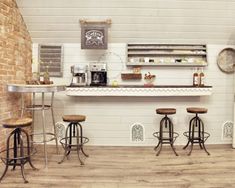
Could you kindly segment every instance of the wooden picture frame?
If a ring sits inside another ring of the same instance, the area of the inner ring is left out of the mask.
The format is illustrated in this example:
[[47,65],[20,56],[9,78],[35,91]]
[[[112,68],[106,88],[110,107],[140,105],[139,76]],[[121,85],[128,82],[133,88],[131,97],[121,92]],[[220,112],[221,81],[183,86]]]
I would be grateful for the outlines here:
[[107,46],[108,34],[108,29],[106,24],[102,25],[85,24],[81,26],[81,49],[107,49],[108,45]]

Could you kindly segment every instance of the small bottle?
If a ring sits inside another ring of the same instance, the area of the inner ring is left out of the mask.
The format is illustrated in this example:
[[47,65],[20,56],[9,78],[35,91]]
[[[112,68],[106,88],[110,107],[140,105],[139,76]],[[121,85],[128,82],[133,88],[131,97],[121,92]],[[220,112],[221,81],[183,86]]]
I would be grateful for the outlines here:
[[193,86],[198,86],[199,85],[199,81],[198,83],[199,79],[198,80],[199,77],[198,70],[196,69],[193,74]]
[[204,86],[205,84],[205,74],[203,72],[203,68],[201,68],[201,73],[200,71],[199,77],[200,83],[199,84],[200,86]]
[[50,78],[48,68],[49,68],[47,65],[46,69],[46,73],[45,71],[43,75],[43,80],[44,84],[49,84],[50,82]]

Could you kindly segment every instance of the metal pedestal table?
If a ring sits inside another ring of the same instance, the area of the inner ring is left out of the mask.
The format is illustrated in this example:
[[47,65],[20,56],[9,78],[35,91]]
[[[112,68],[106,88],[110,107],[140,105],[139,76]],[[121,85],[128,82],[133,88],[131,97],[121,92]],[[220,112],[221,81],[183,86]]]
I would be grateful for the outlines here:
[[[43,139],[42,143],[44,144],[44,150],[45,165],[46,169],[48,165],[47,154],[47,142],[50,141],[55,140],[56,144],[57,152],[58,154],[58,142],[56,134],[55,123],[53,107],[54,93],[57,92],[66,90],[64,85],[53,85],[55,84],[47,85],[36,85],[16,84],[9,84],[8,83],[7,88],[9,92],[17,92],[21,93],[21,116],[23,116],[25,110],[32,110],[33,112],[33,117],[34,115],[34,111],[36,110],[40,110],[42,114],[42,119],[43,129],[42,133],[37,133],[32,135],[43,135]],[[51,111],[52,118],[54,129],[54,133],[46,132],[45,111],[50,109]],[[25,106],[24,101],[24,93],[32,93],[33,95],[32,105],[28,106]],[[51,93],[51,98],[50,105],[46,105],[45,102],[45,93]],[[42,94],[41,95],[41,104],[35,104],[35,97],[36,93]],[[53,137],[52,138],[48,140],[46,139],[46,135],[50,135]]]

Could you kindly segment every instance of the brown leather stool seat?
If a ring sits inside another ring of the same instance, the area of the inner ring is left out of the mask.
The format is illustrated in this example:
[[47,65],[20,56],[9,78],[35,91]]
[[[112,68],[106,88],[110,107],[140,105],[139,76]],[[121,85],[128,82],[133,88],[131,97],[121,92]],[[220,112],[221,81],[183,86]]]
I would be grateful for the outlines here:
[[2,122],[3,127],[6,128],[20,128],[30,126],[32,122],[32,119],[30,118],[9,118],[11,119],[7,119]]
[[63,121],[68,122],[81,122],[86,120],[86,116],[82,115],[65,115],[62,117]]
[[160,108],[156,109],[156,111],[157,114],[163,114],[161,115],[168,114],[166,115],[175,114],[176,113],[176,109],[174,108]]
[[[30,126],[32,122],[32,118],[11,118],[3,121],[2,124],[4,128],[12,128],[13,130],[9,135],[6,142],[6,149],[1,151],[1,153],[6,153],[6,156],[1,158],[5,165],[5,169],[1,177],[0,178],[0,182],[1,182],[4,176],[5,176],[9,166],[13,166],[13,170],[15,170],[16,166],[20,166],[21,168],[22,177],[23,177],[25,183],[29,183],[28,182],[25,177],[24,172],[24,164],[29,163],[31,167],[35,170],[36,170],[31,161],[31,157],[32,153],[30,147],[30,137],[27,132],[23,129],[22,128]],[[25,141],[26,138],[26,143]]]
[[207,109],[205,108],[192,107],[188,107],[190,108],[187,108],[187,112],[190,113],[196,113],[200,114],[207,113]]

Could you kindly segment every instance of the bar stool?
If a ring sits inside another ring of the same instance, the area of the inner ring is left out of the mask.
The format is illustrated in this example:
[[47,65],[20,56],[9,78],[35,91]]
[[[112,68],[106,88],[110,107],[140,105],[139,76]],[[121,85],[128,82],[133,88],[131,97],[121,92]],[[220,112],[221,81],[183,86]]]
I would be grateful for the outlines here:
[[160,124],[160,128],[159,132],[157,132],[153,133],[153,136],[157,138],[158,138],[158,143],[156,147],[154,148],[155,152],[160,146],[160,148],[156,155],[157,156],[159,155],[162,149],[162,145],[165,144],[170,144],[170,145],[176,156],[178,156],[173,145],[176,139],[179,135],[178,133],[174,132],[174,128],[173,124],[171,120],[167,115],[171,115],[176,113],[176,109],[172,108],[158,108],[160,109],[156,109],[156,113],[165,116],[161,119]]
[[61,164],[70,153],[72,151],[77,151],[78,158],[80,162],[81,165],[84,165],[84,163],[80,158],[79,154],[80,150],[85,155],[83,156],[88,157],[90,156],[86,154],[83,149],[83,145],[87,143],[89,140],[88,138],[83,136],[83,131],[82,126],[80,123],[80,122],[84,122],[86,118],[86,116],[80,115],[65,115],[61,118],[66,122],[69,122],[69,124],[66,129],[65,133],[65,137],[60,140],[60,144],[61,143],[64,150],[64,154],[63,159],[58,163]]
[[207,150],[204,144],[208,138],[209,138],[210,134],[204,131],[204,125],[203,121],[199,118],[198,114],[203,114],[207,113],[207,109],[205,108],[201,108],[189,107],[191,108],[187,108],[187,112],[195,114],[195,116],[190,120],[189,125],[189,131],[183,133],[183,135],[187,137],[188,141],[186,145],[183,149],[186,149],[191,142],[191,148],[189,153],[187,154],[190,155],[191,155],[191,151],[192,153],[194,143],[199,143],[200,148],[205,150],[205,151],[209,156],[210,154]]
[[[28,183],[28,182],[25,177],[24,168],[24,166],[28,161],[33,170],[36,170],[31,161],[31,154],[32,156],[30,145],[29,136],[27,132],[23,129],[22,128],[30,126],[32,122],[32,118],[12,118],[6,120],[2,122],[3,127],[5,128],[14,129],[9,135],[7,139],[6,148],[5,150],[1,151],[1,153],[6,153],[6,157],[1,157],[1,159],[5,165],[5,169],[0,179],[0,182],[6,174],[7,171],[9,166],[13,166],[14,171],[16,166],[20,166],[23,179],[24,179],[24,183]],[[26,139],[26,146],[24,146],[24,139]],[[13,141],[13,148],[11,142],[11,141]]]

